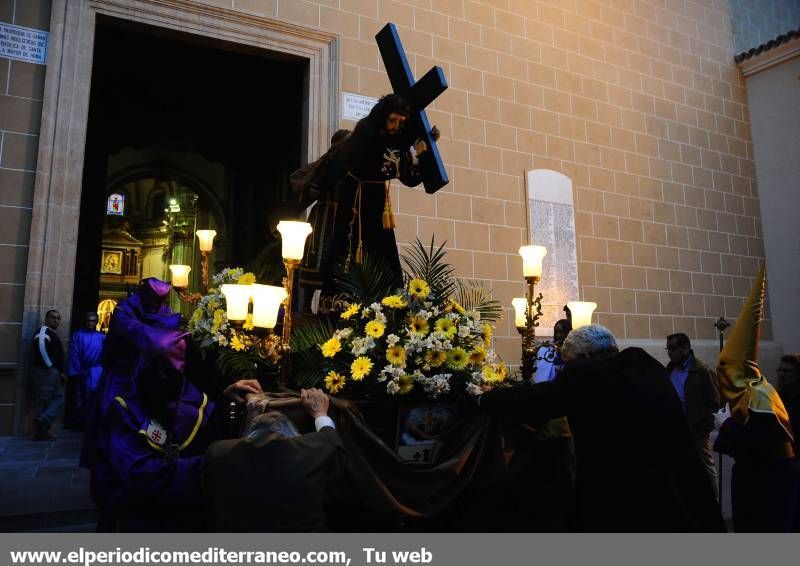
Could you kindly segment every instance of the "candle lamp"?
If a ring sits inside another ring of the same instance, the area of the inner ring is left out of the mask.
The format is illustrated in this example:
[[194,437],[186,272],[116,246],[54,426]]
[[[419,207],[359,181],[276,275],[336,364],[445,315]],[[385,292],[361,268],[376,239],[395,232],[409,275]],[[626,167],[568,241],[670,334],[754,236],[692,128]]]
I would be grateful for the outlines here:
[[201,283],[204,295],[208,293],[209,279],[209,258],[213,248],[213,240],[217,233],[213,230],[203,229],[205,230],[197,230],[196,233],[199,243],[199,247],[201,254]]
[[199,303],[201,296],[199,293],[192,293],[188,292],[189,280],[189,274],[192,268],[187,265],[177,264],[173,264],[169,266],[171,274],[171,282],[174,289],[178,295],[181,301],[195,305]]
[[[539,325],[538,320],[542,314],[541,306],[542,294],[535,295],[535,284],[541,280],[542,270],[542,261],[548,252],[544,246],[532,245],[526,245],[519,248],[519,253],[523,261],[523,272],[527,285],[527,292],[524,305],[525,310],[524,317],[524,330],[520,330],[522,337],[522,371],[523,379],[531,380],[535,371],[536,352],[538,348],[536,343],[535,328]],[[522,307],[521,302],[516,303]],[[523,328],[518,325],[518,329]]]
[[282,340],[283,360],[281,376],[281,386],[286,384],[290,371],[289,357],[290,353],[290,342],[292,322],[292,308],[294,272],[299,265],[304,255],[305,243],[308,236],[312,231],[311,225],[307,222],[291,221],[280,221],[277,226],[282,238],[282,255],[287,274],[283,281],[284,287],[286,292],[282,333]]
[[571,301],[566,303],[571,313],[572,328],[575,329],[592,324],[592,315],[597,306],[597,304],[593,302]]

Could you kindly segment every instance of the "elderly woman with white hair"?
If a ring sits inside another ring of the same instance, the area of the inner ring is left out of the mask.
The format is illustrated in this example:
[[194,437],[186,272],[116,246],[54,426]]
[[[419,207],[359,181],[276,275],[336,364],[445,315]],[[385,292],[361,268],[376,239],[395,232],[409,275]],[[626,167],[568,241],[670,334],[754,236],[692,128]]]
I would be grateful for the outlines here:
[[494,390],[483,395],[479,406],[490,414],[511,416],[535,426],[555,417],[567,416],[574,437],[577,462],[576,470],[577,528],[582,531],[601,532],[668,532],[723,531],[724,527],[713,489],[693,448],[679,400],[660,363],[640,348],[628,348],[619,353],[614,335],[604,326],[590,325],[572,331],[565,340],[561,353],[567,363],[559,375],[550,382]]

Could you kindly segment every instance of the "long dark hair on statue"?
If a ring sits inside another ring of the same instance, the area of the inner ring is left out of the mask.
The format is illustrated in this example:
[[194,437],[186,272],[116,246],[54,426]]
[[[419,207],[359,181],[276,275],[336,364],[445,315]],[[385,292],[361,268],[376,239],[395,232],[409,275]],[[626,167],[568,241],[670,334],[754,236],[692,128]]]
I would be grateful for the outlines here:
[[[411,111],[411,107],[403,98],[396,94],[387,94],[379,99],[378,103],[374,106],[368,115],[360,120],[356,125],[353,132],[353,137],[365,139],[368,143],[377,139],[380,133],[381,129],[385,127],[388,118],[391,113],[396,113],[408,117]],[[403,132],[406,136],[407,129]]]

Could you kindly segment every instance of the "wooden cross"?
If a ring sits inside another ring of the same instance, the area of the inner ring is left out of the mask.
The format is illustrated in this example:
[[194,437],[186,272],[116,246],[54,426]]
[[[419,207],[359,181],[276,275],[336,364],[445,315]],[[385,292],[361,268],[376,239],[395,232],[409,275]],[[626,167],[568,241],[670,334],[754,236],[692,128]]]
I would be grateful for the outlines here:
[[430,157],[420,159],[422,181],[427,193],[432,194],[446,185],[449,180],[436,143],[431,134],[431,128],[424,108],[448,88],[442,69],[437,65],[429,70],[419,81],[415,81],[394,23],[388,23],[375,37],[394,93],[408,101],[412,108],[408,127],[414,135],[414,139],[421,138],[426,142]]

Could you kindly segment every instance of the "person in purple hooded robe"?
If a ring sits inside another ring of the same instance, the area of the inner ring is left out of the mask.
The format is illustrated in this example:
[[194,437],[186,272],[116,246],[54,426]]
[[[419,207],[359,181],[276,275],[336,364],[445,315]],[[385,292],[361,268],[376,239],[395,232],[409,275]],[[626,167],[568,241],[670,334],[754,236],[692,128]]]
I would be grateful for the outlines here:
[[96,330],[99,318],[96,312],[90,312],[86,314],[84,326],[75,332],[71,337],[67,370],[68,381],[67,388],[67,405],[65,413],[65,426],[76,428],[84,426],[87,409],[89,405],[91,396],[97,388],[102,372],[102,366],[101,357],[105,334]]
[[[132,375],[143,353],[154,345],[174,343],[176,335],[184,335],[180,328],[180,313],[173,313],[166,303],[171,287],[169,283],[153,278],[143,279],[138,289],[126,299],[119,302],[112,315],[102,354],[103,371],[86,418],[86,432],[83,440],[80,465],[91,470],[94,466],[98,422],[105,413],[114,397],[128,392]],[[183,370],[185,350],[172,352],[172,362],[177,370]]]
[[[185,333],[175,332],[168,341],[163,335],[155,342],[146,345],[127,388],[113,398],[98,423],[94,466],[90,484],[92,498],[98,508],[98,531],[123,532],[193,532],[205,529],[200,477],[205,451],[211,441],[222,437],[223,420],[215,409],[215,403],[184,375],[181,360],[185,351]],[[260,387],[255,380],[241,380],[226,388],[224,396],[232,400],[241,400],[239,393],[260,392]]]

